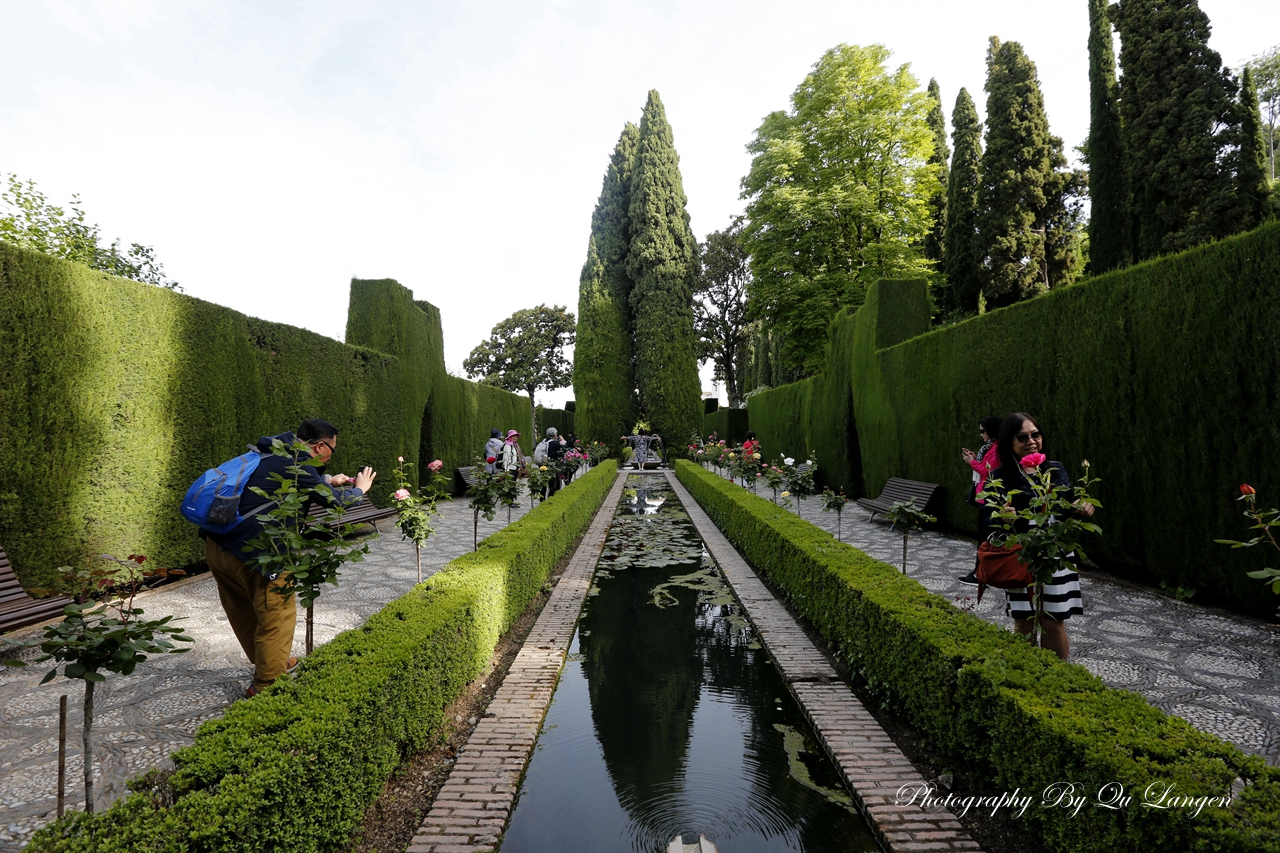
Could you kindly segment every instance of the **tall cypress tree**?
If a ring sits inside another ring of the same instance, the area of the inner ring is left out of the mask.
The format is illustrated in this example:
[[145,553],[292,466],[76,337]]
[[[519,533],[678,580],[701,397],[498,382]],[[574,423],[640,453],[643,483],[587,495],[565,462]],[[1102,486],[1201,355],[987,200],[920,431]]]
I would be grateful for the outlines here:
[[634,397],[635,387],[630,299],[632,284],[625,267],[630,244],[630,191],[640,130],[629,121],[624,127],[605,174],[601,194],[593,215],[587,260],[581,273],[578,322],[573,379],[576,400],[575,427],[585,441],[599,440],[613,447],[620,435],[630,434],[635,424]]
[[938,270],[942,271],[945,258],[945,239],[948,210],[948,163],[951,156],[947,143],[946,120],[942,110],[940,87],[935,79],[930,79],[927,91],[931,102],[927,118],[928,124],[934,136],[934,152],[926,161],[937,168],[937,189],[930,195],[929,204],[933,217],[933,226],[924,239],[924,256],[935,262]]
[[1121,38],[1120,114],[1131,185],[1135,260],[1140,260],[1190,247],[1233,232],[1236,206],[1234,177],[1224,165],[1225,153],[1238,139],[1238,117],[1234,99],[1234,82],[1222,68],[1220,56],[1208,47],[1210,22],[1195,0],[1123,0],[1109,9]]
[[1262,131],[1262,121],[1258,96],[1251,71],[1247,65],[1243,71],[1238,109],[1240,117],[1239,141],[1235,151],[1239,162],[1236,166],[1237,192],[1239,216],[1238,229],[1243,230],[1252,229],[1270,216],[1270,182],[1268,178],[1268,161],[1267,148]]
[[982,278],[977,242],[978,197],[982,151],[981,140],[982,126],[973,101],[966,89],[960,88],[952,114],[952,142],[954,149],[948,179],[948,213],[945,240],[945,271],[948,284],[947,304],[950,309],[976,313]]
[[982,156],[979,195],[978,244],[983,267],[983,288],[987,304],[997,308],[1046,291],[1052,283],[1045,242],[1051,219],[1058,213],[1068,178],[1057,170],[1065,164],[1061,139],[1051,136],[1035,67],[1017,42],[1002,42],[993,35],[988,50],[986,146]]
[[637,388],[652,429],[662,436],[669,446],[680,447],[693,434],[700,431],[702,411],[693,321],[692,299],[697,273],[697,244],[691,231],[673,135],[657,90],[651,90],[642,116],[636,160],[630,190],[630,243],[626,267],[633,283],[631,296]]
[[1128,265],[1132,260],[1132,220],[1130,216],[1130,188],[1124,152],[1119,111],[1114,52],[1110,20],[1106,12],[1108,0],[1088,0],[1090,32],[1088,42],[1091,107],[1088,143],[1089,189],[1091,200],[1091,216],[1088,229],[1090,241],[1090,261],[1092,272],[1098,273]]

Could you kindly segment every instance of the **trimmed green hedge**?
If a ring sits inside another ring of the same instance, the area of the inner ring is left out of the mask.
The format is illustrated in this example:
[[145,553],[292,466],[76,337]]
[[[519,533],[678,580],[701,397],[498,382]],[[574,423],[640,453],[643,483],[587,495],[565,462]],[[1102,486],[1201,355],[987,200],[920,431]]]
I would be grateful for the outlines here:
[[327,417],[341,431],[335,471],[370,463],[382,471],[372,499],[380,503],[394,486],[390,472],[398,454],[417,462],[424,415],[434,390],[438,408],[467,404],[438,418],[429,448],[451,464],[461,464],[481,449],[492,418],[529,424],[528,399],[492,388],[468,391],[469,383],[445,376],[439,313],[393,281],[352,282],[348,332],[354,347],[293,326],[259,320],[182,294],[105,275],[82,266],[0,243],[0,540],[25,587],[52,587],[58,565],[83,565],[104,553],[144,553],[161,566],[183,566],[203,559],[197,531],[176,512],[185,489],[205,469],[238,454],[259,436],[296,428],[305,416]]
[[832,323],[823,375],[752,397],[750,422],[768,450],[804,439],[817,454],[825,482],[876,495],[891,475],[943,484],[939,507],[944,521],[958,528],[975,530],[976,512],[964,501],[970,472],[958,459],[960,446],[977,447],[976,425],[981,416],[1027,410],[1042,420],[1049,456],[1063,461],[1074,476],[1085,458],[1101,478],[1099,521],[1105,532],[1090,554],[1116,572],[1198,590],[1197,600],[1216,601],[1263,616],[1275,609],[1276,599],[1245,573],[1263,565],[1256,551],[1226,549],[1212,540],[1245,534],[1236,499],[1241,481],[1255,485],[1266,507],[1280,502],[1280,468],[1268,462],[1280,453],[1280,348],[1274,344],[1280,324],[1280,222],[1246,234],[1108,274],[927,334],[928,296],[924,282],[879,282],[856,315],[841,313]]
[[571,433],[575,433],[575,415],[573,411],[549,408],[538,406],[536,412],[537,433],[532,442],[534,445],[544,437],[548,428],[556,428],[561,437]]
[[714,431],[718,432],[720,438],[732,444],[740,444],[745,440],[745,436],[748,429],[748,410],[744,409],[720,408],[711,413],[704,415],[703,422],[702,438],[705,439]]
[[75,811],[35,835],[26,850],[35,853],[191,853],[198,851],[327,851],[344,849],[401,758],[443,741],[451,727],[442,712],[488,664],[500,636],[508,630],[591,519],[613,483],[617,465],[606,461],[511,525],[485,539],[476,553],[466,554],[371,617],[361,628],[345,632],[305,659],[295,679],[283,680],[252,701],[234,703],[222,718],[202,724],[193,745],[172,755],[178,767],[166,785],[173,805],[165,807],[155,786],[133,785],[140,790],[93,817]]
[[[859,682],[917,727],[932,746],[952,760],[973,766],[997,790],[1020,790],[1037,798],[1050,784],[1079,782],[1090,799],[1105,783],[1120,783],[1135,800],[1129,808],[1114,811],[1088,806],[1074,817],[1061,808],[1029,807],[1025,818],[1052,849],[1061,851],[1178,850],[1258,851],[1280,848],[1280,771],[1156,709],[1136,694],[1109,688],[1082,667],[1063,662],[1009,632],[959,610],[891,567],[833,539],[829,533],[693,464],[680,461],[676,475],[748,561],[779,587],[836,653],[849,663]],[[1141,807],[1141,792],[1152,783],[1173,783],[1180,795],[1217,796],[1228,794],[1237,776],[1253,782],[1229,809],[1207,809],[1195,820],[1181,812]]]

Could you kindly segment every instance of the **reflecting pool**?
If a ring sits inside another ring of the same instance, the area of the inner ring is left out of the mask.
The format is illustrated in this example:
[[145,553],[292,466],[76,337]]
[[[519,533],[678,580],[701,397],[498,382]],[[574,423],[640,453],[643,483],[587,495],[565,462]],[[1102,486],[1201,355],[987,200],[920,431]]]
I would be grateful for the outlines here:
[[859,851],[879,849],[800,711],[664,477],[634,474],[629,480],[501,848],[504,853],[563,851],[665,851],[676,835],[705,836],[723,853],[760,853],[764,851]]

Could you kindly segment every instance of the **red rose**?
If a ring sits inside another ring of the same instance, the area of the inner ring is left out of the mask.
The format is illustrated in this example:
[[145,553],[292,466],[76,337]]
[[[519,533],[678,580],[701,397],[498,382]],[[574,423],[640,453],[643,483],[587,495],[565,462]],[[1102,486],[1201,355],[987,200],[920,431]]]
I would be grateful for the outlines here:
[[1247,484],[1241,484],[1239,488],[1242,495],[1249,496],[1255,495],[1256,493],[1255,489],[1251,485]]

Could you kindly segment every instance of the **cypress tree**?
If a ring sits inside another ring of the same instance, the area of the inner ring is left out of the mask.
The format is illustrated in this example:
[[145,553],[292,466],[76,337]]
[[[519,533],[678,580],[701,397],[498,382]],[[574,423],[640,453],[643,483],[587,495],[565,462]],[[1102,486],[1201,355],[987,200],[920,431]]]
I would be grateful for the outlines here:
[[1091,104],[1088,144],[1089,190],[1091,201],[1091,216],[1088,229],[1090,241],[1090,264],[1093,272],[1098,273],[1128,265],[1132,260],[1132,220],[1130,216],[1130,189],[1122,139],[1111,25],[1106,9],[1109,0],[1089,0],[1089,76]]
[[630,434],[635,425],[634,394],[635,387],[630,309],[631,281],[625,268],[630,242],[630,190],[640,130],[629,121],[624,127],[605,174],[601,193],[593,215],[587,260],[581,273],[578,322],[573,379],[576,402],[575,427],[582,440],[599,440],[613,447],[620,435]]
[[691,231],[673,135],[657,90],[651,90],[642,116],[635,164],[630,191],[630,243],[626,267],[632,281],[631,303],[634,322],[635,377],[642,405],[653,430],[663,437],[669,447],[680,447],[694,432],[700,432],[702,412],[693,319],[692,301],[697,273],[697,244]]
[[933,218],[933,226],[924,238],[924,256],[935,262],[937,269],[942,271],[945,259],[945,240],[948,209],[948,163],[951,156],[947,141],[946,122],[941,103],[940,87],[935,79],[930,79],[927,91],[931,102],[926,121],[934,137],[934,152],[926,161],[937,169],[938,185],[928,201]]
[[1050,220],[1057,212],[1068,179],[1056,170],[1065,163],[1061,139],[1051,136],[1034,65],[1017,42],[1002,43],[993,35],[988,52],[986,145],[982,156],[979,195],[978,244],[983,266],[983,288],[988,306],[999,307],[1033,296],[1052,286],[1045,242]]
[[948,286],[947,304],[950,309],[976,313],[981,285],[981,269],[977,243],[978,194],[980,183],[981,140],[982,126],[973,101],[966,89],[960,88],[952,114],[952,141],[954,148],[948,179],[948,214],[945,239],[945,269]]
[[1271,211],[1267,148],[1262,131],[1263,126],[1258,97],[1251,70],[1246,66],[1243,72],[1238,106],[1240,118],[1239,141],[1236,150],[1238,161],[1236,171],[1239,217],[1238,229],[1250,230],[1269,217]]
[[1225,150],[1237,141],[1238,129],[1233,80],[1222,69],[1220,56],[1208,47],[1210,22],[1195,0],[1123,0],[1109,9],[1121,38],[1120,116],[1132,190],[1132,208],[1135,260],[1141,260],[1193,246],[1233,232],[1236,206],[1234,176],[1223,165]]

